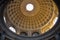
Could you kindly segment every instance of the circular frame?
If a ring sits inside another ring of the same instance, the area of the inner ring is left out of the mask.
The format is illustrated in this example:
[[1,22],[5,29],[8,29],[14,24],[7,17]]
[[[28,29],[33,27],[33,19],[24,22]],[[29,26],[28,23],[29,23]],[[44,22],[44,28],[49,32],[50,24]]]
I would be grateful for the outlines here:
[[[59,28],[60,28],[59,24],[60,26],[60,24],[59,20],[60,22],[60,14],[59,12],[59,17],[57,23],[55,25],[55,27],[54,27],[50,30],[44,34],[36,37],[26,37],[17,35],[8,29],[5,24],[3,18],[3,12],[5,7],[7,6],[8,2],[11,2],[7,0],[8,1],[1,1],[0,5],[1,3],[0,10],[0,23],[1,27],[6,33],[9,37],[18,39],[21,40],[19,39],[24,40],[33,40],[44,39],[50,37],[52,35],[53,37],[53,35],[58,29]],[[60,12],[59,4],[55,2],[57,5],[59,9]]]

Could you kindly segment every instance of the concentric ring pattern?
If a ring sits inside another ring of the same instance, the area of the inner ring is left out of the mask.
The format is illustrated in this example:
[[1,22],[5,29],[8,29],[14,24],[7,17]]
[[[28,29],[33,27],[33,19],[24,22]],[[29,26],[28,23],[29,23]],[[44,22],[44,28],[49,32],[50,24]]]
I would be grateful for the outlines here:
[[[14,27],[18,33],[19,34],[21,34],[21,32],[25,32],[29,35],[27,36],[32,36],[33,33],[38,32],[39,34],[43,34],[50,30],[52,28],[53,28],[54,25],[53,24],[54,20],[58,17],[58,9],[56,5],[53,0],[14,0],[9,3],[8,4],[6,8],[5,7],[6,13],[5,11],[7,18],[8,16],[8,18],[10,22],[11,23],[15,26]],[[26,7],[27,3],[28,5],[30,3],[34,5],[34,10],[32,11],[27,11],[25,7]]]

